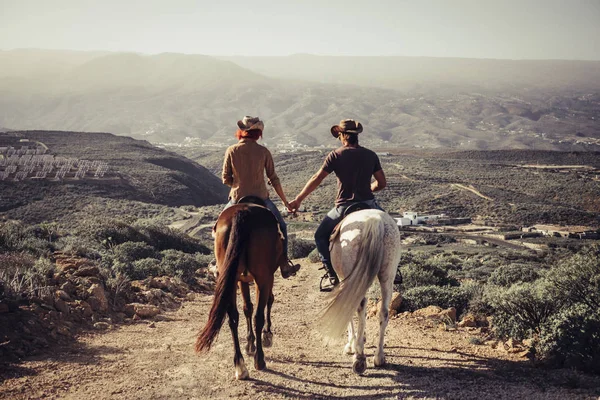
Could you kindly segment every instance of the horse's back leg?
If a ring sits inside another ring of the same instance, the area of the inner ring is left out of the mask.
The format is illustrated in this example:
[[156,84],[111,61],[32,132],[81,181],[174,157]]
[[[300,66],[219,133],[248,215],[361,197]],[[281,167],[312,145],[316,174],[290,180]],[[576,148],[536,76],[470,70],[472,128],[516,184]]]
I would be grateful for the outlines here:
[[256,350],[255,343],[255,337],[252,325],[253,305],[251,301],[249,285],[248,283],[239,281],[239,285],[241,290],[243,300],[244,314],[246,319],[247,327],[247,343],[245,349],[247,355],[254,355]]
[[356,333],[355,338],[355,347],[356,351],[353,358],[354,359],[353,366],[353,371],[358,374],[363,374],[367,366],[366,362],[366,358],[364,354],[365,337],[366,317],[366,298],[363,298],[359,306],[357,311],[358,317],[358,321]]
[[262,332],[265,322],[265,309],[271,295],[273,284],[273,275],[265,276],[260,283],[256,281],[257,293],[257,306],[255,316],[256,344],[257,349],[254,357],[255,359],[255,368],[258,370],[263,370],[266,366],[264,359],[264,355],[262,341]]
[[385,358],[383,346],[384,346],[385,330],[386,330],[389,318],[389,307],[391,300],[393,288],[393,277],[386,279],[380,279],[381,291],[382,297],[381,306],[379,312],[379,341],[374,360],[374,365],[378,367],[385,365]]
[[247,379],[249,375],[248,371],[245,365],[244,359],[241,352],[238,334],[238,329],[239,313],[237,309],[235,298],[231,304],[228,308],[227,311],[229,319],[229,324],[231,331],[234,343],[235,354],[234,357],[235,373],[236,379],[241,380]]
[[274,296],[271,289],[271,294],[268,300],[267,305],[266,324],[262,331],[262,345],[267,348],[271,347],[273,342],[273,335],[271,331],[271,314],[272,306],[274,302]]
[[344,352],[349,355],[354,354],[356,350],[355,347],[355,334],[353,321],[351,320],[348,325],[348,341],[344,348]]

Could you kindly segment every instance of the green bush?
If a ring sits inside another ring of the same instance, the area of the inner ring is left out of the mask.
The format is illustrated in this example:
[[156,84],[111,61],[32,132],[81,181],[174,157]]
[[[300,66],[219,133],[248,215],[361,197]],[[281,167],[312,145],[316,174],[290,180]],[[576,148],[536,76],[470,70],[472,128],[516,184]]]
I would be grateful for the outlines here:
[[68,235],[69,236],[64,236],[58,239],[55,245],[57,249],[70,254],[91,259],[101,259],[101,254],[104,248],[100,243],[91,239],[83,237]]
[[320,256],[316,247],[308,254],[308,256],[307,257],[310,263],[317,263],[321,262]]
[[48,286],[48,280],[52,277],[54,266],[50,261],[44,258],[36,259],[30,255],[23,253],[12,253],[0,253],[0,298],[5,297],[15,297],[24,295],[31,296],[38,294],[38,292]]
[[143,237],[145,242],[159,251],[171,249],[191,254],[196,253],[208,254],[212,251],[207,247],[199,242],[195,239],[180,231],[162,225],[152,224],[138,224],[140,225],[135,225]]
[[294,235],[288,235],[288,258],[302,258],[306,257],[316,248],[316,244],[313,240],[303,239],[299,238]]
[[469,287],[460,287],[445,286],[443,287],[430,285],[412,288],[403,293],[403,307],[407,310],[412,311],[432,305],[438,306],[444,308],[455,307],[458,315],[462,314],[467,308],[470,300],[473,294]]
[[483,300],[493,309],[494,323],[498,335],[502,337],[511,337],[519,340],[530,337],[535,334],[540,334],[542,327],[560,307],[560,302],[551,296],[548,283],[542,279],[535,282],[517,283],[508,288],[488,284]]
[[192,281],[194,276],[195,271],[203,266],[200,261],[195,256],[175,250],[165,250],[161,252],[161,259],[160,266],[162,274],[180,278],[186,282]]
[[500,266],[491,273],[487,283],[499,286],[510,287],[512,284],[522,282],[531,282],[537,280],[540,276],[533,266],[525,264],[510,264],[508,265]]
[[154,248],[144,242],[126,242],[116,246],[112,250],[114,255],[114,259],[119,262],[124,263],[129,263],[137,260],[151,258],[155,258],[157,254]]
[[52,244],[37,226],[29,227],[24,225],[19,222],[10,222],[0,224],[0,251],[7,252],[25,252],[38,257],[48,255],[54,249]]
[[160,260],[153,258],[143,258],[131,262],[128,275],[132,279],[144,279],[151,276],[158,276],[162,274],[162,269]]
[[548,323],[542,328],[539,343],[536,347],[541,356],[545,358],[550,364],[557,366],[575,368],[600,374],[600,310],[592,309],[582,304],[576,304],[565,308],[552,317]]
[[96,220],[86,221],[89,223],[82,226],[77,233],[77,235],[93,239],[101,243],[107,248],[111,248],[115,246],[129,241],[136,242],[145,241],[146,238],[140,232],[123,221],[112,219],[94,219]]
[[559,262],[549,270],[546,279],[550,282],[551,296],[562,299],[569,304],[584,304],[593,309],[600,309],[600,245],[595,245],[584,249],[580,252],[566,259]]

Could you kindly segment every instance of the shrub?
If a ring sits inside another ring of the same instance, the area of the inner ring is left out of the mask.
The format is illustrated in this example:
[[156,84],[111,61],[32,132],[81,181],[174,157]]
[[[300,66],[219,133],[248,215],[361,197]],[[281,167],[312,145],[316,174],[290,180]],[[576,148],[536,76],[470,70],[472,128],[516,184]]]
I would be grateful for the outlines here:
[[582,304],[577,304],[565,308],[552,317],[550,321],[542,329],[539,344],[535,347],[541,355],[551,364],[557,366],[575,368],[600,374],[600,310],[592,309]]
[[455,307],[457,311],[457,316],[465,311],[472,296],[472,291],[465,287],[457,287],[445,286],[443,287],[430,285],[412,288],[403,293],[403,305],[407,310],[412,311],[432,305],[438,306],[444,308]]
[[27,252],[37,257],[46,255],[53,250],[53,246],[46,238],[42,238],[43,235],[32,228],[25,226],[18,222],[8,222],[0,225],[0,250],[6,252]]
[[531,283],[518,283],[513,285],[508,289],[500,286],[488,285],[483,299],[493,309],[494,323],[498,335],[502,337],[511,337],[520,340],[540,333],[543,326],[560,306],[558,301],[550,295],[547,281],[539,280]]
[[98,259],[101,257],[101,253],[104,248],[99,242],[83,237],[69,235],[59,238],[55,245],[57,249],[61,250],[63,252],[90,259]]
[[130,241],[137,242],[144,241],[144,236],[125,222],[120,220],[108,218],[91,218],[93,219],[83,221],[78,227],[74,234],[85,238],[94,240],[102,244],[105,248],[109,249],[117,245]]
[[121,244],[114,247],[113,249],[114,259],[122,263],[129,263],[137,260],[156,257],[156,252],[153,247],[148,245],[144,242],[126,242]]
[[308,254],[307,259],[312,263],[317,263],[321,262],[320,256],[316,247]]
[[308,256],[316,247],[314,240],[303,239],[299,238],[294,235],[288,235],[288,254],[289,258],[303,258]]
[[551,268],[547,275],[547,279],[550,283],[551,292],[551,296],[562,299],[569,304],[584,304],[593,309],[600,309],[600,246],[596,245],[584,249],[580,252],[566,259],[559,262]]
[[132,262],[129,271],[128,275],[133,279],[144,279],[151,276],[159,276],[162,272],[161,263],[158,259],[154,258],[142,258],[144,259],[139,259]]
[[165,250],[161,252],[161,258],[160,267],[162,273],[174,277],[178,277],[187,282],[192,281],[196,270],[202,267],[201,263],[192,255],[175,250]]
[[212,251],[207,247],[199,242],[195,239],[180,231],[165,226],[153,224],[148,224],[146,225],[135,225],[138,227],[140,234],[144,236],[144,240],[145,242],[159,251],[171,249],[191,254],[198,253],[208,254]]
[[532,282],[539,278],[539,274],[535,269],[535,267],[525,264],[510,264],[508,265],[500,266],[491,273],[487,283],[499,286],[510,287],[512,284],[522,282]]
[[0,283],[0,297],[15,297],[22,294],[33,295],[46,286],[49,278],[52,276],[54,265],[48,260],[44,258],[36,259],[30,255],[22,253],[0,253]]
[[455,279],[448,276],[448,269],[444,268],[453,265],[440,262],[439,259],[431,258],[424,261],[413,260],[413,261],[407,264],[400,264],[400,269],[403,279],[403,288],[407,289],[422,286],[428,286],[432,285],[439,286],[458,286],[459,282]]

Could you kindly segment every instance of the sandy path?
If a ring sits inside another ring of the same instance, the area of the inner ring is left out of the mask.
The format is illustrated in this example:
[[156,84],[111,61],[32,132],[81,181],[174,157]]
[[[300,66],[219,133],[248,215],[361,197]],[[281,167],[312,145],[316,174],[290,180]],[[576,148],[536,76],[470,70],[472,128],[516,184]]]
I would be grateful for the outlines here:
[[[197,330],[204,323],[212,296],[200,295],[177,311],[163,314],[161,320],[132,323],[109,332],[83,336],[71,347],[55,349],[53,353],[26,361],[1,375],[7,378],[0,385],[0,399],[62,398],[67,399],[227,399],[320,398],[385,399],[408,398],[496,398],[560,399],[571,398],[595,398],[597,390],[572,375],[565,376],[564,371],[546,371],[533,368],[513,355],[488,347],[469,344],[470,333],[465,331],[444,331],[409,318],[398,318],[390,321],[386,338],[388,367],[375,370],[372,364],[377,325],[375,319],[368,320],[366,349],[369,366],[363,377],[352,374],[350,356],[342,354],[343,342],[326,345],[311,324],[322,302],[322,295],[317,289],[319,275],[316,266],[305,263],[298,276],[289,280],[276,279],[273,319],[274,346],[266,351],[267,370],[260,372],[254,370],[251,358],[246,357],[251,377],[250,381],[235,381],[232,362],[233,354],[231,338],[227,324],[210,353],[201,357],[195,355],[192,348]],[[245,327],[244,322],[240,329],[243,342]]]

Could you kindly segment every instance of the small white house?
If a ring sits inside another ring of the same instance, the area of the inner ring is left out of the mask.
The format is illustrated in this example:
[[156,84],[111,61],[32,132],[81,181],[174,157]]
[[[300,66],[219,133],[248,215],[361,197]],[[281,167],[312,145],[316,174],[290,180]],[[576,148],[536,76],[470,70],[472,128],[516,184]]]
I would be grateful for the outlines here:
[[426,223],[430,221],[445,217],[445,214],[435,215],[420,215],[416,212],[404,212],[402,217],[398,218],[395,218],[398,226],[412,226]]

